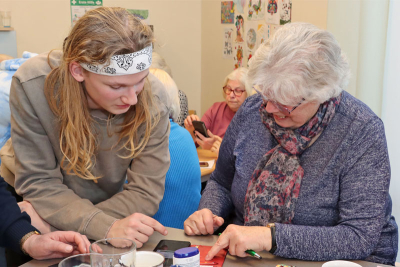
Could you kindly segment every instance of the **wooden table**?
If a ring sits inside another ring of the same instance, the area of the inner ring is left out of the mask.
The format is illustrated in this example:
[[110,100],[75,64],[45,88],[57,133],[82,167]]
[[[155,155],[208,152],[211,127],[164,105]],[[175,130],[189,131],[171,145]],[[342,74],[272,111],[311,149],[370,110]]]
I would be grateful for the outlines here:
[[[293,265],[297,267],[321,267],[324,262],[315,262],[292,259],[281,258],[264,251],[258,253],[263,259],[259,260],[252,257],[240,258],[228,254],[226,258],[223,266],[227,267],[246,266],[274,267],[279,264]],[[214,235],[204,236],[186,236],[183,231],[183,230],[167,227],[168,231],[168,236],[163,236],[157,232],[152,235],[147,243],[143,247],[137,250],[152,251],[160,240],[163,239],[178,240],[189,241],[194,245],[213,245],[216,241],[218,237]],[[61,260],[47,260],[41,261],[33,260],[21,266],[24,267],[47,267],[60,261]],[[355,260],[354,262],[364,267],[377,267],[378,265],[383,267],[388,265],[379,264],[370,262]]]
[[[216,153],[209,151],[211,150],[206,150],[202,149],[199,147],[198,149],[197,147],[198,158],[199,156],[199,161],[209,161],[215,159],[215,161],[218,157]],[[212,172],[215,170],[215,163],[214,166],[210,169],[205,168],[201,168],[201,181],[202,183],[208,181]]]

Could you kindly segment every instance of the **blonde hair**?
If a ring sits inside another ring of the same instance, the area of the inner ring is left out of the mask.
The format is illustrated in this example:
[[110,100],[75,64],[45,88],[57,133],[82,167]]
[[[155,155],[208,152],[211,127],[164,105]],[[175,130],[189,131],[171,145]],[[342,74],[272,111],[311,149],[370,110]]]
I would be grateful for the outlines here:
[[[91,116],[84,85],[74,79],[69,70],[69,63],[74,62],[96,64],[109,63],[112,56],[139,51],[153,42],[153,35],[150,28],[132,15],[126,9],[114,7],[100,7],[86,13],[73,27],[68,37],[64,41],[62,58],[59,66],[52,69],[45,82],[45,94],[50,107],[59,120],[60,128],[59,138],[61,151],[63,155],[61,166],[68,174],[74,174],[81,178],[91,180],[99,178],[94,176],[91,171],[95,163],[94,158],[95,153],[98,148],[97,135],[94,129],[95,122]],[[155,111],[151,90],[150,83],[146,80],[143,91],[138,95],[138,102],[125,113],[119,136],[117,145],[123,140],[119,149],[126,149],[128,153],[119,156],[125,158],[135,157],[143,150],[149,139],[151,131],[159,120],[159,113]],[[145,123],[145,135],[140,141],[137,135],[138,127]]]
[[171,105],[169,108],[169,117],[173,119],[174,122],[176,122],[179,116],[180,112],[180,101],[179,96],[178,89],[176,84],[169,74],[165,71],[161,69],[154,68],[150,68],[150,72],[163,84],[167,92],[168,98],[169,98],[169,102]]
[[291,23],[283,26],[266,42],[262,44],[251,59],[249,64],[248,81],[250,86],[256,86],[267,99],[271,99],[286,105],[295,105],[300,102],[303,98],[308,102],[315,101],[322,103],[333,97],[338,96],[347,85],[349,81],[350,75],[349,64],[337,41],[331,33],[325,30],[320,29],[311,24],[305,23]]

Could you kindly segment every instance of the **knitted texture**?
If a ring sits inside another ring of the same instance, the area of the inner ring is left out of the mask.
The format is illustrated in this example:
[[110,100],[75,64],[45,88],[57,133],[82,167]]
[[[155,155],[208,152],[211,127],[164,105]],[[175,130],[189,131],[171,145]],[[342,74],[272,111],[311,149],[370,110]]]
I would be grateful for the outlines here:
[[[364,260],[394,265],[398,248],[398,229],[391,211],[392,204],[389,194],[390,168],[383,123],[366,105],[346,92],[343,92],[341,102],[334,117],[315,143],[300,156],[300,163],[304,170],[304,176],[292,224],[276,224],[276,235],[277,249],[274,254],[282,257],[318,261],[325,261],[339,259]],[[258,110],[262,100],[258,94],[248,98],[242,105],[230,124],[222,143],[216,169],[211,176],[200,202],[199,209],[208,208],[215,214],[227,218],[230,212],[234,211],[233,223],[243,225],[244,202],[247,186],[258,161],[264,153],[277,145],[276,140],[262,123]]]
[[158,212],[152,217],[165,226],[174,228],[183,229],[183,223],[191,214],[197,210],[201,196],[200,194],[201,188],[201,174],[197,152],[192,138],[188,131],[171,120],[171,130],[169,138],[169,147],[171,163],[166,176],[164,198],[160,203]]

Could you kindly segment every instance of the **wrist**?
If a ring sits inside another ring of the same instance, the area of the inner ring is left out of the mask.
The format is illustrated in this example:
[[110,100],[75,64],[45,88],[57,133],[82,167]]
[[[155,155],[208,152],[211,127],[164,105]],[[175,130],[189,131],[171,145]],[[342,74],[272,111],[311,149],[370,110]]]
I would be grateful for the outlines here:
[[110,226],[107,231],[105,237],[106,238],[110,238],[114,237],[111,230],[112,230],[112,228],[117,224],[115,223],[119,221],[117,218]]
[[29,252],[29,246],[30,242],[36,238],[37,238],[38,234],[39,235],[41,234],[37,231],[32,231],[24,235],[20,241],[20,247],[22,251],[25,255],[30,255]]
[[267,243],[270,245],[266,250],[270,252],[272,254],[276,251],[277,247],[276,241],[276,237],[275,230],[276,232],[275,223],[270,223],[266,225],[268,226],[267,227],[270,231],[270,242]]

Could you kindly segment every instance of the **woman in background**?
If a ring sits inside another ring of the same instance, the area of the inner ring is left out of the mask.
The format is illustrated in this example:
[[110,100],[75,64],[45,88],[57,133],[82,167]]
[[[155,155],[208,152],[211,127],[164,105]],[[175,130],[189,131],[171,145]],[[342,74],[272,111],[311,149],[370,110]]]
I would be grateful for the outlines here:
[[178,89],[172,78],[164,71],[160,69],[154,69],[150,68],[150,72],[161,81],[167,91],[171,105],[169,110],[170,124],[169,148],[171,164],[166,175],[164,196],[160,204],[157,213],[152,217],[165,226],[183,229],[183,223],[191,214],[197,210],[201,197],[200,193],[201,189],[201,175],[198,156],[195,146],[189,133],[175,122],[179,115],[179,102]]
[[16,191],[39,216],[32,214],[31,218],[42,219],[51,226],[61,230],[72,230],[87,235],[89,239],[97,240],[107,237],[124,237],[134,240],[139,248],[156,231],[166,235],[167,229],[151,217],[156,213],[164,192],[165,176],[169,167],[169,155],[168,146],[169,128],[168,99],[161,83],[149,73],[152,53],[153,37],[151,29],[123,8],[111,7],[101,7],[87,12],[75,25],[64,42],[63,51],[54,51],[34,57],[23,64],[14,75],[10,95],[10,105],[12,117],[11,138],[1,150],[2,162],[2,174],[8,183],[15,186]]
[[[182,90],[178,90],[179,97],[180,111],[178,116],[174,122],[178,124],[183,127],[185,118],[188,116],[188,100],[186,95]],[[151,53],[153,56],[152,61],[151,68],[154,68],[163,70],[168,73],[170,77],[173,78],[171,69],[167,64],[164,58],[156,52]]]
[[199,117],[196,115],[189,115],[185,120],[185,127],[191,135],[195,143],[205,149],[213,151],[218,155],[219,147],[225,134],[227,128],[229,124],[241,105],[247,97],[251,95],[251,88],[246,87],[247,69],[242,67],[233,71],[225,78],[223,88],[223,94],[225,101],[215,103],[206,111],[201,120],[204,122],[208,130],[207,132],[209,136],[208,138],[197,132],[195,132],[192,121],[200,121]]

